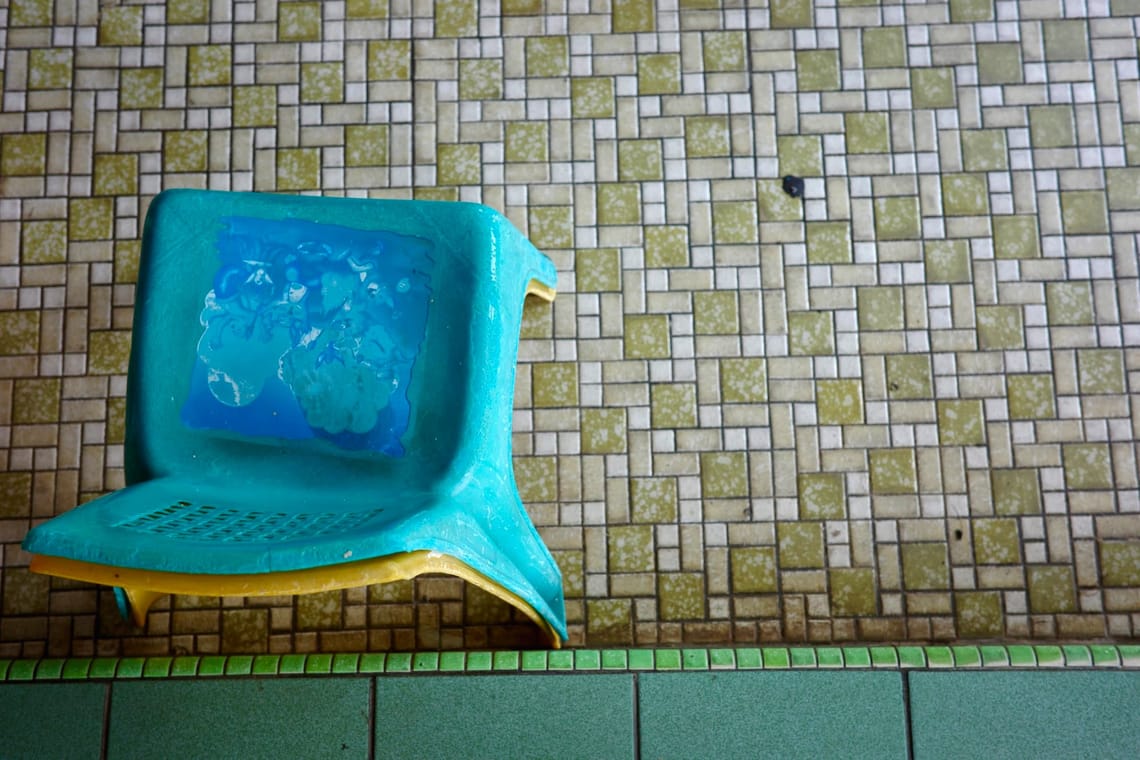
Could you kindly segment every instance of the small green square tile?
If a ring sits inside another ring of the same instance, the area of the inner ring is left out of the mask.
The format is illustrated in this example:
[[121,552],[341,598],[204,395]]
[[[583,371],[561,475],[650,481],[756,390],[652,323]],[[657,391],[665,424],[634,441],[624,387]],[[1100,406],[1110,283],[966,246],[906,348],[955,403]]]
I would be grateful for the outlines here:
[[1135,210],[1140,209],[1140,169],[1110,168],[1106,170],[1108,201],[1109,208],[1113,210]]
[[707,670],[710,664],[707,650],[703,649],[684,649],[682,652],[682,665],[684,670]]
[[645,649],[636,649],[628,651],[628,666],[630,670],[651,670],[655,668],[654,659],[654,651]]
[[989,211],[988,191],[985,174],[963,174],[942,174],[942,192],[944,213],[949,216],[970,216],[987,215]]
[[[927,660],[928,654],[931,658],[930,667],[944,667],[949,665],[949,650],[942,647],[935,648],[929,647],[925,649],[919,646],[899,646],[897,649],[900,668],[922,668],[927,666]],[[939,665],[941,652],[945,651],[945,661],[948,665]],[[931,652],[932,648],[938,652]]]
[[1020,307],[1013,305],[998,305],[996,306],[978,306],[976,312],[976,325],[979,347],[983,350],[1024,348],[1025,344],[1022,313]]
[[737,668],[741,670],[758,669],[763,668],[762,649],[749,647],[736,650],[736,660]]
[[814,18],[812,0],[769,0],[769,16],[771,28],[776,29],[809,28],[813,26]]
[[[559,650],[549,652],[548,657],[548,670],[572,670],[574,666],[574,653],[569,650]],[[471,669],[469,664],[469,670]]]
[[603,670],[625,670],[628,666],[627,652],[624,650],[603,650],[601,654],[601,666]]
[[65,659],[55,658],[48,658],[40,660],[35,670],[35,680],[57,680],[61,677],[65,663]]
[[252,672],[253,656],[249,655],[232,655],[228,657],[224,675],[230,676],[239,675],[250,675]]
[[383,653],[368,653],[362,655],[359,663],[358,672],[362,674],[371,673],[383,673],[387,655]]
[[147,659],[142,675],[145,678],[156,678],[169,677],[172,664],[172,658],[168,657],[152,657]]
[[950,584],[950,573],[946,545],[942,543],[916,543],[901,545],[902,566],[904,586],[908,591],[939,590],[947,589]]
[[736,665],[734,650],[730,649],[717,648],[709,650],[709,655],[710,667],[714,669],[734,669]]
[[909,494],[917,492],[917,478],[914,449],[882,449],[869,452],[871,487],[872,494]]
[[793,647],[789,649],[791,667],[796,668],[816,668],[818,665],[816,658],[815,652],[812,648],[806,647]]
[[681,651],[676,649],[664,649],[656,651],[656,670],[680,670],[682,666],[682,662]]
[[1067,486],[1071,489],[1107,489],[1113,487],[1113,478],[1111,456],[1109,445],[1102,443],[1090,443],[1086,444],[1066,444],[1062,445],[1063,464]]
[[1037,220],[1036,215],[1015,215],[1011,216],[993,216],[993,238],[995,259],[1018,259],[1037,258],[1041,256]]
[[1009,660],[1010,667],[1033,667],[1037,664],[1034,650],[1032,646],[1026,645],[1011,645],[1006,647]]
[[868,28],[863,30],[862,39],[863,67],[868,69],[879,68],[906,67],[907,63],[907,47],[904,27],[900,26]]
[[1093,663],[1092,656],[1088,646],[1080,645],[1062,645],[1061,649],[1063,653],[1064,663],[1066,667],[1092,667]]
[[1004,170],[1008,170],[1008,158],[1005,131],[1001,129],[975,129],[961,131],[961,138],[964,168],[968,172],[978,172]]
[[1010,659],[1007,647],[995,645],[979,646],[983,666],[988,667],[1004,667],[1010,665]]
[[818,135],[782,135],[777,137],[777,152],[779,164],[779,171],[781,175],[794,175],[804,177],[814,177],[823,176],[822,138]]
[[765,647],[762,650],[764,669],[783,669],[791,667],[791,661],[789,652],[787,648]]
[[514,671],[519,669],[520,665],[520,656],[518,651],[497,651],[493,653],[492,662],[492,668],[498,671],[503,670]]
[[1073,107],[1066,105],[1030,106],[1029,113],[1031,143],[1034,148],[1042,149],[1068,147],[1076,145],[1076,137]]
[[954,23],[962,23],[988,21],[994,18],[994,0],[950,0],[950,20]]
[[1063,667],[1065,663],[1064,655],[1060,647],[1053,645],[1034,645],[1038,667]]
[[818,50],[802,50],[795,53],[796,70],[798,89],[802,91],[822,91],[839,90],[841,85],[839,58],[838,51],[833,49],[822,49]]
[[977,647],[969,646],[951,646],[951,650],[953,657],[953,665],[957,668],[971,668],[980,667],[982,662],[981,658],[981,654]]
[[1140,666],[1140,645],[1128,645],[1122,644],[1117,647],[1120,654],[1122,665],[1126,667],[1133,668]]
[[976,45],[979,84],[985,85],[1019,84],[1024,81],[1024,71],[1022,63],[1020,42],[995,42]]
[[[385,666],[385,673],[404,673],[411,672],[413,659],[412,654],[408,653],[399,652],[388,654]],[[470,664],[473,653],[469,658],[469,666]]]
[[843,647],[843,654],[844,660],[846,668],[868,668],[872,666],[871,657],[869,649],[865,647]]
[[[664,95],[677,94],[681,92],[681,73],[680,56],[676,54],[665,53],[638,55],[637,76],[639,95]],[[604,115],[612,116],[612,104],[609,113]],[[574,116],[580,116],[575,110]],[[612,93],[610,99],[612,103]]]
[[962,446],[984,445],[986,440],[986,428],[982,403],[981,399],[963,399],[961,400],[938,400],[937,405],[939,438],[941,445]]
[[1093,644],[1089,646],[1092,657],[1094,667],[1119,667],[1121,663],[1120,655],[1116,646],[1112,645],[1103,645]]
[[913,107],[920,109],[935,109],[954,108],[956,104],[956,87],[953,67],[939,67],[935,68],[911,68],[911,90]]
[[788,314],[789,352],[792,356],[830,355],[835,353],[835,338],[831,312],[825,311],[816,312],[793,312]]
[[1043,22],[1045,60],[1049,62],[1072,61],[1090,61],[1088,21],[1076,19],[1064,20],[1047,20]]
[[[90,667],[89,674],[89,679],[106,679],[114,677],[118,662],[117,658],[95,658],[92,662]],[[193,658],[195,669],[199,658]]]
[[847,153],[852,154],[886,153],[890,151],[890,136],[887,112],[850,112],[844,114],[844,118]]
[[34,679],[36,667],[39,662],[35,660],[21,659],[19,660],[11,661],[6,678],[9,681],[25,681]]
[[871,662],[873,667],[883,667],[890,668],[897,667],[899,663],[897,651],[894,647],[884,646],[875,646],[870,648],[870,652]]
[[304,672],[307,674],[327,674],[331,672],[332,662],[333,658],[331,654],[325,654],[309,654],[307,658]]
[[277,675],[281,657],[278,655],[259,655],[254,658],[252,666],[252,674],[257,675]]
[[747,68],[747,40],[744,32],[738,31],[708,31],[703,34],[703,59],[705,71],[709,73],[743,71]]
[[[138,678],[142,676],[146,660],[141,657],[120,658],[115,674],[116,679],[133,678]],[[220,675],[224,664],[225,657],[205,657],[199,671],[199,675]],[[216,667],[216,673],[212,672],[207,673],[207,660],[217,660]]]
[[878,198],[874,200],[875,227],[876,237],[881,241],[916,239],[921,238],[921,222],[917,197],[909,196]]
[[1065,234],[1096,234],[1109,232],[1106,198],[1104,191],[1089,190],[1061,192],[1062,226]]
[[842,649],[835,647],[819,647],[816,652],[819,668],[842,668],[844,664],[843,661]]
[[[87,680],[92,658],[69,658],[64,666],[60,677],[65,680]],[[0,662],[0,681],[4,680],[7,666],[5,662]]]
[[413,658],[412,669],[415,672],[434,672],[439,670],[439,653],[433,652],[424,652],[415,654]]
[[[461,672],[465,669],[466,663],[466,656],[464,652],[447,651],[439,653],[438,670],[441,672]],[[535,652],[532,654],[539,654],[543,655],[543,667],[540,669],[545,669],[545,652]]]

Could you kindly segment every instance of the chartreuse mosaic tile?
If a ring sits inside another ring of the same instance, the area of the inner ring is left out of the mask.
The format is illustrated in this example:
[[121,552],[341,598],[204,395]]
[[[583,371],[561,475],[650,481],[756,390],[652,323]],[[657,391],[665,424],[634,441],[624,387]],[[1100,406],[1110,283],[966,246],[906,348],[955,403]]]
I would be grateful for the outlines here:
[[901,545],[901,553],[903,580],[906,590],[941,590],[949,587],[949,566],[946,545],[941,543],[914,543]]
[[1036,373],[1035,374],[1011,375],[1007,377],[1009,410],[1010,418],[1015,420],[1046,419],[1056,417],[1055,388],[1052,374]]
[[825,355],[834,353],[835,345],[834,326],[829,312],[794,312],[788,314],[788,326],[789,348],[792,355]]
[[690,384],[654,385],[651,390],[651,423],[656,428],[692,428],[697,426],[696,386]]
[[890,150],[888,113],[884,112],[855,112],[844,114],[844,124],[847,149],[848,153],[856,154],[871,153],[886,153]]
[[978,399],[962,399],[960,400],[940,400],[937,404],[939,439],[942,444],[947,446],[964,445],[984,445],[986,435],[982,401]]
[[[972,268],[968,243],[964,240],[926,240],[924,246],[925,275],[928,282],[952,284],[969,283],[972,278]],[[997,246],[995,230],[995,248]]]
[[1027,568],[1029,605],[1030,611],[1036,613],[1067,613],[1076,611],[1076,592],[1072,568],[1067,566],[1031,566]]
[[[681,92],[681,77],[680,56],[676,54],[663,53],[638,55],[637,64],[637,81],[639,95],[664,95],[677,94]],[[612,86],[610,99],[612,102]]]
[[1073,443],[1062,446],[1064,472],[1066,485],[1071,489],[1104,489],[1112,487],[1112,467],[1110,449],[1106,443],[1089,443],[1081,444]]
[[830,48],[820,50],[802,50],[796,52],[795,57],[798,89],[805,91],[827,91],[840,89],[840,72],[838,51]]
[[529,237],[535,245],[547,250],[554,248],[570,248],[573,244],[573,209],[568,206],[539,206],[530,208],[528,216]]
[[731,578],[733,591],[737,593],[773,593],[778,590],[777,579],[776,547],[738,547],[730,549]]
[[904,326],[904,301],[902,288],[893,286],[858,288],[858,323],[861,330],[868,331],[901,330]]
[[686,155],[693,158],[725,156],[730,154],[730,135],[727,117],[715,116],[694,116],[685,118],[685,139]]
[[783,191],[779,182],[773,181],[761,181],[756,184],[759,209],[759,219],[760,223],[780,221],[797,221],[803,218],[803,204],[801,200],[791,197]]
[[976,130],[962,130],[961,135],[964,168],[969,172],[976,172],[1002,170],[1008,169],[1008,152],[1005,136],[1005,130],[999,129],[980,129]]
[[663,619],[668,621],[695,620],[703,619],[706,614],[704,580],[703,573],[658,573],[658,595],[659,613]]
[[1126,392],[1126,385],[1123,353],[1118,349],[1093,349],[1081,349],[1077,352],[1079,386],[1081,393],[1092,394],[1118,394]]
[[528,76],[539,77],[557,77],[566,76],[569,72],[569,49],[568,38],[563,36],[542,36],[528,38],[525,45],[526,59],[526,69]]
[[942,192],[944,213],[948,216],[958,216],[983,215],[989,212],[989,199],[985,174],[942,174]]
[[812,26],[813,18],[813,5],[812,0],[773,0],[770,4],[770,22],[773,29],[805,28]]
[[917,108],[931,109],[952,108],[956,105],[956,86],[953,67],[935,67],[933,68],[916,68],[911,70],[911,92],[913,105]]
[[1048,319],[1051,325],[1092,325],[1095,321],[1093,308],[1091,282],[1051,282],[1046,284],[1046,303]]
[[721,201],[713,204],[714,241],[719,244],[732,244],[755,243],[758,237],[756,205],[750,201]]
[[30,134],[10,134],[0,137],[0,173],[8,177],[42,175],[46,172],[47,150],[47,135],[43,133],[34,133]]
[[621,268],[620,253],[615,249],[596,249],[577,252],[576,260],[576,287],[580,292],[621,291]]
[[743,497],[748,495],[748,465],[746,452],[729,452],[707,453],[701,455],[701,474],[702,492],[708,497]]
[[846,502],[843,474],[839,473],[822,473],[801,473],[797,478],[799,513],[800,520],[831,520],[844,519],[846,512],[845,506]]
[[832,425],[861,424],[864,420],[862,385],[860,379],[825,379],[816,381],[816,396],[817,418],[820,424]]
[[993,216],[993,238],[995,258],[1002,259],[1023,259],[1040,257],[1039,233],[1036,215],[1013,215],[1011,216]]
[[933,397],[933,388],[930,357],[920,354],[909,354],[907,355],[891,355],[886,358],[887,386],[888,397],[894,399],[925,399]]
[[721,72],[744,71],[747,62],[746,35],[741,31],[713,31],[703,34],[703,60],[705,70],[711,73]]
[[759,358],[729,358],[720,360],[720,376],[722,397],[726,403],[754,403],[763,402],[768,399],[766,368],[764,360]]
[[1047,61],[1088,61],[1090,56],[1088,37],[1088,22],[1071,18],[1071,20],[1048,20],[1043,23],[1045,57]]
[[829,596],[832,614],[842,617],[875,615],[877,607],[877,598],[874,573],[871,567],[854,567],[852,568],[834,568],[829,571],[828,576],[830,591]]
[[661,144],[658,140],[624,140],[619,142],[618,148],[619,166],[619,177],[623,180],[660,180],[663,176],[663,168]]
[[981,564],[1017,564],[1020,560],[1020,541],[1016,519],[982,519],[973,522],[973,547],[976,561]]
[[999,515],[1014,515],[1037,514],[1041,512],[1041,498],[1037,470],[1025,469],[996,469],[991,471],[991,485],[995,512]]
[[807,222],[806,227],[807,249],[808,262],[814,264],[844,264],[852,261],[853,251],[850,225],[845,222]]
[[647,477],[630,479],[630,499],[632,515],[634,522],[670,523],[676,520],[678,505],[677,485],[675,478],[659,477]]
[[1133,210],[1140,209],[1140,170],[1130,169],[1111,168],[1106,170],[1108,205],[1111,210]]
[[674,268],[687,266],[689,259],[688,231],[686,227],[678,225],[669,225],[665,226],[650,226],[645,229],[645,248],[646,266],[653,268]]
[[921,227],[917,197],[896,197],[876,198],[874,204],[875,226],[876,237],[880,240],[901,240],[920,238]]
[[986,85],[1018,84],[1024,81],[1024,71],[1022,66],[1021,45],[1016,42],[990,42],[976,45],[979,84]]
[[627,315],[624,324],[624,339],[625,357],[633,359],[645,359],[668,358],[670,354],[669,324],[667,315],[653,314],[649,315]]
[[950,0],[950,20],[955,23],[987,21],[994,17],[994,7],[993,0]]
[[29,221],[23,224],[20,250],[22,263],[31,264],[39,264],[62,263],[66,261],[67,251],[67,222],[60,220]]
[[607,183],[598,186],[597,203],[597,216],[599,224],[606,225],[632,225],[641,223],[640,185],[633,183]]
[[581,432],[582,436],[581,443],[583,453],[592,454],[612,454],[623,453],[626,449],[626,417],[624,409],[585,409],[582,413]]
[[820,568],[824,566],[824,550],[823,525],[818,522],[782,522],[777,524],[778,550],[778,563],[781,568],[803,569],[808,568]]
[[1076,145],[1076,138],[1073,107],[1066,105],[1044,105],[1029,108],[1030,139],[1034,148],[1058,148]]
[[976,314],[976,328],[979,348],[985,350],[1022,348],[1025,344],[1025,339],[1022,312],[1018,306],[1010,305],[999,305],[995,306],[978,306]]
[[1106,586],[1134,586],[1140,582],[1140,541],[1105,541],[1100,544],[1101,577]]
[[863,29],[862,42],[863,64],[864,68],[884,68],[905,67],[907,62],[905,32],[904,27],[882,27]]
[[871,493],[887,495],[917,493],[917,475],[914,451],[910,449],[886,449],[869,451]]
[[823,176],[822,138],[817,135],[783,135],[777,137],[777,152],[779,160],[779,171],[781,175],[814,176]]
[[1087,191],[1070,191],[1061,193],[1062,225],[1065,233],[1075,235],[1105,233],[1109,232],[1105,192],[1087,189]]

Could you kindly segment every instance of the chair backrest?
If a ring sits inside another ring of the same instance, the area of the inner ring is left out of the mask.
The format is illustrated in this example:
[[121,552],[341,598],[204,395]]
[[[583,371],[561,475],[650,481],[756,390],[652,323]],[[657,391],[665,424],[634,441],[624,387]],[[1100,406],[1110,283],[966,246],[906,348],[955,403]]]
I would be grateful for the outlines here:
[[460,453],[495,444],[471,439],[487,432],[488,413],[508,426],[497,433],[509,443],[510,412],[526,256],[537,253],[498,213],[470,204],[320,198],[198,191],[168,191],[152,201],[145,228],[128,393],[127,480],[134,482],[164,475],[185,475],[233,485],[335,486],[340,478],[375,486],[396,476],[407,487],[434,482]]

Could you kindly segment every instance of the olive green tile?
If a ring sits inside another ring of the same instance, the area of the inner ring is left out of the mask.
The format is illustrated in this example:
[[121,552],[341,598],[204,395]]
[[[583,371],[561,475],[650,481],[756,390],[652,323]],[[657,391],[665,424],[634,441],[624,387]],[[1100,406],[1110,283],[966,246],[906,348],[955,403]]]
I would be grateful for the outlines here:
[[632,520],[637,523],[670,523],[676,521],[678,513],[678,503],[677,484],[675,478],[661,477],[640,477],[630,479],[630,496]]
[[1018,521],[1014,519],[980,519],[973,523],[973,544],[976,561],[981,564],[1015,564],[1021,561]]
[[127,370],[130,347],[131,334],[127,331],[96,331],[89,334],[88,349],[88,372],[92,374],[124,374]]
[[823,176],[822,141],[821,137],[817,135],[782,135],[777,138],[777,151],[779,162],[779,171],[781,175],[812,176]]
[[621,291],[621,265],[620,252],[616,249],[582,250],[575,255],[575,279],[576,291],[581,292]]
[[1109,232],[1105,193],[1100,190],[1061,192],[1062,220],[1063,231],[1067,234],[1096,234]]
[[653,268],[676,268],[689,266],[689,247],[688,228],[683,225],[669,225],[667,226],[650,226],[645,228],[645,252],[646,266]]
[[1075,443],[1062,445],[1063,462],[1066,484],[1070,489],[1106,489],[1113,487],[1113,477],[1109,444],[1093,443],[1080,444]]
[[989,213],[988,189],[985,174],[943,174],[942,179],[943,212],[949,216],[962,216],[985,215]]
[[194,45],[189,48],[187,65],[188,81],[191,86],[214,86],[227,85],[231,84],[232,68],[232,45]]
[[921,237],[921,225],[918,198],[911,196],[878,198],[874,200],[875,228],[876,237],[881,241],[916,239]]
[[434,33],[437,38],[477,36],[478,32],[478,0],[437,0],[434,4]]
[[549,362],[532,365],[532,388],[535,407],[545,408],[572,407],[578,405],[578,365],[573,362]]
[[890,151],[888,116],[886,112],[852,112],[844,114],[844,121],[847,153],[854,154],[886,153]]
[[638,92],[642,95],[660,95],[677,94],[681,92],[681,75],[680,56],[672,53],[657,53],[638,56],[637,70]]
[[135,109],[160,108],[163,104],[163,70],[159,68],[142,68],[138,69],[123,69],[119,75],[119,106],[123,109]]
[[522,500],[527,503],[536,502],[555,502],[558,497],[557,465],[555,457],[535,457],[515,457],[513,463],[515,476]]
[[335,103],[344,101],[344,71],[341,63],[331,62],[324,63],[303,63],[301,67],[301,102],[306,103]]
[[904,307],[903,290],[901,286],[876,286],[874,287],[860,287],[857,291],[857,310],[859,329],[865,331],[900,330],[904,328]]
[[1000,637],[1004,632],[1004,616],[1002,608],[1000,591],[964,591],[954,593],[956,631],[960,637],[968,639]]
[[863,68],[878,68],[905,67],[907,63],[907,48],[904,28],[900,26],[888,27],[868,28],[863,30],[862,37]]
[[697,386],[687,383],[679,383],[668,385],[653,385],[650,390],[650,401],[651,423],[654,428],[681,427],[697,427]]
[[0,474],[0,519],[19,518],[25,518],[30,516],[32,496],[32,472],[6,472]]
[[1053,376],[1049,374],[1031,374],[1011,375],[1007,377],[1008,389],[1009,418],[1016,420],[1039,419],[1048,419],[1056,417],[1056,403]]
[[444,185],[478,185],[481,181],[481,168],[480,145],[472,143],[465,144],[445,144],[437,146],[437,183]]
[[345,16],[349,19],[382,19],[387,18],[389,13],[388,0],[346,0],[345,11]]
[[812,0],[769,0],[769,15],[771,29],[811,28],[814,22]]
[[850,263],[852,259],[852,244],[850,223],[842,221],[808,221],[806,226],[807,261],[812,264],[835,264]]
[[713,215],[714,237],[715,242],[719,244],[729,244],[752,243],[758,242],[757,213],[756,204],[750,201],[720,201],[713,204]]
[[831,425],[862,424],[864,420],[862,382],[858,379],[824,379],[816,381],[816,395],[817,417],[819,424]]
[[278,190],[304,190],[319,189],[321,180],[320,171],[320,151],[316,148],[294,148],[292,149],[279,149],[276,153],[276,173]]
[[[503,84],[502,61],[494,59],[467,59],[459,61],[459,93],[462,100],[500,99],[503,94]],[[579,115],[575,107],[575,116]]]
[[976,313],[976,324],[979,346],[982,350],[1023,348],[1025,344],[1022,313],[1020,307],[1012,305],[998,305],[996,306],[978,306]]
[[27,379],[15,379],[12,398],[12,422],[16,424],[39,424],[60,422],[61,382],[59,378]]
[[139,158],[137,154],[104,154],[94,156],[94,176],[93,185],[95,195],[133,195],[138,193],[138,186]]
[[4,594],[0,608],[5,616],[47,614],[49,610],[49,598],[51,581],[49,577],[29,571],[25,568],[11,568],[3,570],[3,588]]
[[418,186],[412,189],[414,200],[421,200],[455,202],[459,201],[459,188],[454,186],[444,187],[437,186],[433,187]]
[[704,578],[703,573],[665,573],[658,576],[658,608],[661,619],[666,621],[687,620],[704,620],[706,616]]
[[70,240],[84,241],[110,239],[112,235],[114,216],[113,200],[109,198],[74,198],[69,200],[68,236]]
[[47,152],[47,135],[43,133],[29,133],[25,134],[9,134],[0,136],[0,175],[13,177],[42,175],[46,172]]
[[321,4],[317,2],[286,2],[278,5],[278,39],[282,41],[320,41],[322,34]]
[[768,400],[768,393],[765,360],[761,358],[721,358],[720,363],[720,380],[722,400],[727,403],[760,403]]
[[1043,614],[1077,612],[1076,593],[1072,566],[1028,566],[1027,573],[1029,608],[1032,613]]
[[1090,325],[1096,323],[1093,308],[1091,283],[1084,281],[1082,282],[1051,282],[1046,284],[1046,310],[1050,325]]
[[797,479],[799,516],[801,520],[835,520],[844,519],[846,514],[846,506],[844,479],[842,473],[824,473],[800,473]]
[[349,125],[345,127],[345,165],[351,167],[374,166],[387,166],[389,159],[389,125],[376,124],[374,125]]
[[924,242],[925,273],[927,282],[955,284],[971,282],[972,276],[972,268],[968,241],[958,239],[954,240],[929,240]]
[[730,136],[728,120],[726,116],[716,115],[703,115],[685,117],[685,139],[686,155],[690,158],[696,158],[726,156],[730,154]]
[[747,66],[746,36],[744,32],[738,31],[711,31],[703,33],[703,58],[705,71],[710,73],[723,72],[744,71]]
[[205,172],[208,167],[208,134],[205,130],[167,131],[163,137],[163,156],[164,170],[168,172]]
[[1140,165],[1140,124],[1126,124],[1124,127],[1124,139],[1127,164],[1131,166]]
[[1090,60],[1088,21],[1076,19],[1065,20],[1047,20],[1042,23],[1044,38],[1045,60],[1050,62],[1069,61],[1086,61]]
[[542,250],[573,248],[573,237],[574,227],[572,206],[531,206],[528,211],[528,223],[529,239]]
[[143,41],[143,8],[127,6],[101,8],[99,20],[98,35],[98,44],[115,46],[124,45],[141,45]]
[[760,222],[789,221],[800,221],[803,217],[804,205],[801,199],[793,198],[783,191],[780,180],[761,180],[756,183]]
[[527,37],[525,46],[527,75],[531,77],[563,77],[569,75],[569,37],[561,36]]
[[618,142],[619,178],[623,181],[633,181],[659,180],[663,179],[663,165],[661,143],[657,140],[646,139],[642,140],[623,140]]
[[26,27],[49,26],[52,22],[52,14],[54,3],[50,0],[11,0],[9,8],[8,22],[11,27]]
[[953,23],[987,21],[994,18],[994,0],[950,0],[950,18]]
[[942,543],[914,543],[900,545],[904,586],[908,591],[937,590],[948,589],[950,579],[947,546]]
[[939,438],[942,445],[984,445],[986,438],[985,421],[983,413],[983,405],[981,399],[962,399],[960,400],[941,400],[937,402]]
[[[223,651],[230,653],[259,654],[267,651],[269,631],[269,612],[264,609],[223,610],[221,641]],[[298,596],[297,625],[302,626],[301,610],[316,604],[310,597],[321,597],[321,594]],[[341,624],[338,601],[337,608],[338,614],[325,625],[309,627],[335,628]],[[339,600],[341,592],[333,592]],[[305,622],[311,622],[307,617]]]
[[511,122],[506,125],[505,132],[505,156],[507,162],[544,162],[548,160],[549,131],[546,122]]
[[1008,169],[1008,157],[1005,131],[1001,129],[973,129],[961,131],[963,165],[967,172],[978,172],[1002,170]]
[[976,48],[979,84],[986,85],[1019,84],[1024,81],[1024,72],[1022,64],[1020,42],[993,42],[978,44]]
[[912,103],[915,108],[926,109],[935,109],[952,108],[956,106],[956,86],[953,67],[936,67],[934,68],[911,68],[911,83]]
[[730,335],[739,333],[739,315],[736,291],[701,291],[694,294],[694,322],[695,330],[698,335]]
[[1040,513],[1042,504],[1036,469],[996,469],[991,471],[991,483],[995,514],[1001,515],[1027,515]]
[[543,4],[542,0],[504,0],[500,4],[500,10],[504,16],[535,15],[540,15],[542,12]]
[[553,331],[553,311],[549,303],[537,298],[528,297],[524,303],[524,307],[520,337],[524,339],[548,339],[552,337]]
[[829,586],[830,610],[833,615],[842,617],[875,615],[877,610],[877,595],[873,568],[831,568],[828,574]]
[[107,400],[107,412],[105,438],[105,443],[123,443],[125,439],[125,412],[126,406],[124,397],[114,397]]
[[411,68],[411,45],[409,40],[369,40],[367,50],[367,72],[369,80],[410,80]]
[[611,10],[611,28],[614,33],[651,32],[655,30],[655,10],[653,0],[613,0]]
[[781,569],[807,569],[824,567],[824,551],[823,524],[819,522],[777,522],[778,560]]
[[1106,172],[1107,180],[1108,205],[1111,210],[1135,210],[1140,209],[1140,169],[1108,168]]
[[1078,361],[1078,374],[1080,391],[1084,394],[1118,394],[1126,392],[1126,379],[1123,352],[1118,349],[1082,349],[1077,351]]
[[744,452],[734,451],[732,452],[705,452],[700,455],[702,493],[705,498],[731,498],[748,496],[748,484],[749,478],[747,456]]
[[1101,575],[1103,583],[1107,586],[1130,586],[1134,587],[1140,585],[1140,542],[1134,541],[1104,541],[1100,543]]
[[1030,124],[1030,137],[1033,148],[1048,148],[1068,147],[1076,144],[1076,138],[1073,107],[1066,105],[1031,106],[1029,110]]
[[909,354],[907,355],[890,355],[886,357],[887,388],[888,398],[904,400],[933,398],[933,388],[930,359],[928,355],[920,354]]
[[35,48],[27,52],[27,86],[29,90],[48,90],[64,89],[72,87],[73,61],[73,52],[71,48]]
[[[587,601],[587,636],[591,644],[612,645],[627,645],[633,642],[633,610],[632,599],[592,599]],[[603,657],[613,652],[619,652],[624,655],[624,650],[604,650]],[[524,657],[530,653],[524,652]],[[540,653],[545,656],[546,652]]]
[[871,492],[875,494],[892,495],[917,493],[917,478],[914,449],[882,449],[869,451],[871,486]]
[[235,127],[250,127],[275,126],[277,119],[277,96],[275,87],[267,85],[259,86],[244,86],[233,88],[233,118]]
[[598,223],[604,225],[636,225],[641,223],[641,211],[640,186],[636,183],[605,183],[597,186],[597,215]]
[[670,339],[668,319],[667,315],[626,315],[624,325],[624,346],[626,358],[639,359],[670,358]]
[[830,312],[793,312],[788,314],[789,353],[794,356],[819,355],[829,355],[835,353],[835,344],[834,327]]
[[993,235],[994,251],[996,259],[1016,259],[1037,258],[1041,256],[1037,219],[1036,215],[1028,214],[1026,215],[998,216],[993,217]]
[[584,454],[613,454],[624,453],[627,449],[627,437],[626,414],[624,409],[599,409],[591,408],[582,410],[581,433],[581,449]]
[[734,547],[729,550],[733,594],[758,593],[774,593],[778,591],[776,556],[775,547]]
[[838,51],[833,49],[823,49],[821,50],[805,50],[797,51],[795,57],[798,89],[802,91],[827,91],[840,89],[841,82]]
[[608,568],[610,572],[652,572],[655,568],[655,553],[653,539],[653,527],[648,525],[637,525],[635,526],[610,526],[607,530]]

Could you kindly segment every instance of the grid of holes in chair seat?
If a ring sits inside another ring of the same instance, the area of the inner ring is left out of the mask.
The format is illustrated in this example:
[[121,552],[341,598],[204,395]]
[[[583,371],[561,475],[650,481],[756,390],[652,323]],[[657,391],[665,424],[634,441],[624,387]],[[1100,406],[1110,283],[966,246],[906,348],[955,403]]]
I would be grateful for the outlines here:
[[148,513],[137,515],[117,523],[116,527],[148,534],[166,536],[188,540],[250,543],[255,542],[276,542],[320,537],[353,529],[379,515],[381,511],[298,513],[247,511],[209,505],[195,505],[183,501]]

